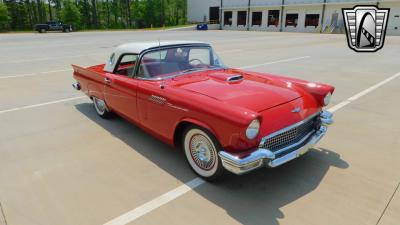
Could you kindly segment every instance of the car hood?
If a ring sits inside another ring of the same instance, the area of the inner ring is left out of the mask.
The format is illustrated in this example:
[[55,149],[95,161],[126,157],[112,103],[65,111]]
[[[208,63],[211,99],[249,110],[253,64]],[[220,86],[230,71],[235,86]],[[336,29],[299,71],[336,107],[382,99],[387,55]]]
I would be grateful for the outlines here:
[[269,79],[265,78],[254,77],[243,72],[238,73],[237,71],[231,70],[223,70],[219,71],[204,72],[200,74],[180,77],[174,84],[182,89],[204,95],[230,105],[242,107],[256,112],[260,112],[286,103],[302,97],[301,93],[292,88],[288,87],[286,83],[282,82],[273,81]]

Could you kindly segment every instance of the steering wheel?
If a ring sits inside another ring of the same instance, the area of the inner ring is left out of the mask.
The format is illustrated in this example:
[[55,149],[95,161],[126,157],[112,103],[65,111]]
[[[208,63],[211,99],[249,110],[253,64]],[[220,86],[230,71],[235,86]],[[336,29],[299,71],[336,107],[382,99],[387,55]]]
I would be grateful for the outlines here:
[[[189,64],[193,66],[205,65],[204,64],[200,59],[191,59],[190,61],[189,59]],[[193,64],[191,63],[195,61],[199,62],[197,64]]]

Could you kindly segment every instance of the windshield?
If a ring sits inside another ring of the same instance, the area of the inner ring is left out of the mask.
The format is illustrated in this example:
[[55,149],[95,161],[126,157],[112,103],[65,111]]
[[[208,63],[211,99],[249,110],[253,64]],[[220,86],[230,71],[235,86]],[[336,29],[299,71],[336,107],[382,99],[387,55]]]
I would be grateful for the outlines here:
[[224,67],[224,66],[218,57],[214,52],[211,47],[203,46],[186,46],[184,47],[177,47],[152,51],[143,55],[139,68],[138,77],[148,79],[159,79],[181,75],[195,71],[199,71]]

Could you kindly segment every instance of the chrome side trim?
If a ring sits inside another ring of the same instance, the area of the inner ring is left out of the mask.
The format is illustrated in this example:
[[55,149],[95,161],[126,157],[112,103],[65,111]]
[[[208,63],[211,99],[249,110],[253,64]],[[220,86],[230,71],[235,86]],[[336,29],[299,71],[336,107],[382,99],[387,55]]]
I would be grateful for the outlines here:
[[154,95],[150,95],[152,96],[149,96],[148,100],[158,104],[165,104],[166,100],[165,98],[158,96]]
[[186,108],[183,108],[179,106],[171,104],[172,103],[167,103],[167,107],[168,106],[175,109],[181,110],[186,112],[190,111]]

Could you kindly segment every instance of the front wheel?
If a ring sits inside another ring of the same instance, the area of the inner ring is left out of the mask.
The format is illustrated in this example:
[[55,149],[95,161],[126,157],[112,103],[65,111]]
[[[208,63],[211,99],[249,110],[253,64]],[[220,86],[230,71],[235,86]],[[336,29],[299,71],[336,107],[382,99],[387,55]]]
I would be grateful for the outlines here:
[[110,118],[112,115],[112,113],[108,108],[104,100],[94,97],[93,96],[93,101],[94,107],[98,115],[103,118]]
[[204,179],[210,181],[214,181],[222,178],[224,173],[224,169],[221,161],[218,155],[218,152],[221,148],[219,143],[213,135],[208,131],[202,128],[194,126],[190,126],[184,134],[183,143],[183,147],[187,161],[194,172]]

